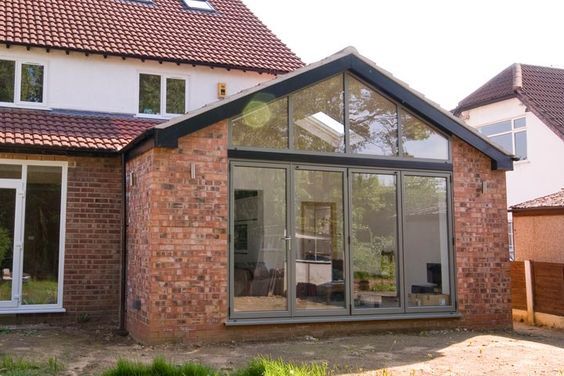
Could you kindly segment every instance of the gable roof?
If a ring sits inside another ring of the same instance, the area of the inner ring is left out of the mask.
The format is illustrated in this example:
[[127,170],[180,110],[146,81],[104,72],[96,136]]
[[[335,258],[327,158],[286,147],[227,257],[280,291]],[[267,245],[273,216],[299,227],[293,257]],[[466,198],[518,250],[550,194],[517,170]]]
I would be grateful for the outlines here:
[[303,66],[303,62],[266,27],[240,0],[209,0],[215,9],[214,13],[189,9],[182,0],[98,0],[94,1],[74,0],[52,0],[39,2],[34,0],[3,1],[0,10],[0,43],[40,47],[101,54],[231,68],[278,74],[288,72]]
[[454,135],[478,149],[491,158],[493,169],[511,170],[513,166],[513,156],[497,146],[449,112],[444,110],[372,62],[358,53],[356,49],[349,47],[332,56],[246,90],[220,101],[210,104],[148,130],[126,147],[127,151],[142,143],[146,145],[148,140],[158,147],[176,147],[178,138],[238,114],[244,109],[248,102],[258,95],[266,95],[272,99],[283,96],[336,74],[349,71],[405,106],[424,119],[449,135]]
[[564,187],[561,190],[555,193],[544,196],[530,200],[526,201],[522,203],[511,206],[511,211],[529,210],[536,209],[564,209]]
[[564,140],[564,69],[546,67],[522,64],[512,64],[461,101],[453,112],[457,115],[467,110],[514,97],[519,99],[557,135]]
[[150,120],[105,114],[71,113],[64,113],[52,111],[5,108],[0,107],[0,148],[14,150],[21,149],[59,151],[105,153],[115,153],[119,151],[143,131],[157,124],[158,120]]

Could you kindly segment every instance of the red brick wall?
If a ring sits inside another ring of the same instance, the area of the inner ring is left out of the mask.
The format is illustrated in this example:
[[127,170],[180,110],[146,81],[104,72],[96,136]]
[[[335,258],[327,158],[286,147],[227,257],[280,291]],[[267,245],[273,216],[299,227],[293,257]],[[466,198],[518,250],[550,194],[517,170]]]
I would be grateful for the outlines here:
[[[134,337],[148,341],[162,341],[180,338],[191,338],[193,332],[212,330],[222,328],[228,310],[227,287],[228,170],[227,149],[227,126],[225,121],[180,139],[178,149],[154,149],[128,163],[127,170],[135,175],[136,184],[128,189],[129,235],[128,329]],[[195,164],[195,179],[191,178],[191,163]],[[135,299],[141,303],[138,309],[134,307]]]
[[[119,157],[82,157],[0,153],[0,158],[63,161],[69,161],[68,173],[65,254],[65,262],[63,306],[68,312],[64,315],[52,315],[48,317],[72,319],[78,314],[86,314],[106,320],[117,320],[119,308],[121,235],[121,161]],[[32,316],[22,315],[21,318],[25,319]],[[47,316],[38,315],[39,319]]]
[[[228,311],[228,187],[227,124],[223,122],[180,139],[178,149],[153,149],[128,163],[128,171],[134,172],[136,183],[129,192],[129,245],[128,328],[134,337],[145,342],[161,342],[169,340],[210,340],[271,338],[275,335],[289,336],[311,334],[317,335],[394,329],[435,328],[462,326],[485,328],[506,328],[511,326],[510,286],[509,265],[507,259],[507,224],[504,171],[492,171],[490,159],[459,140],[453,140],[454,172],[453,180],[458,301],[462,319],[376,321],[355,323],[304,324],[269,326],[224,327]],[[196,179],[190,177],[191,162],[196,164]],[[482,180],[487,181],[488,191],[481,193]],[[139,308],[133,308],[135,299],[141,303]]]
[[[453,140],[453,194],[455,242],[455,257],[457,277],[458,307],[463,316],[462,325],[470,327],[491,328],[511,328],[511,293],[510,264],[508,258],[508,233],[505,171],[492,171],[490,158],[458,139]],[[487,188],[482,193],[482,182],[486,183]]]

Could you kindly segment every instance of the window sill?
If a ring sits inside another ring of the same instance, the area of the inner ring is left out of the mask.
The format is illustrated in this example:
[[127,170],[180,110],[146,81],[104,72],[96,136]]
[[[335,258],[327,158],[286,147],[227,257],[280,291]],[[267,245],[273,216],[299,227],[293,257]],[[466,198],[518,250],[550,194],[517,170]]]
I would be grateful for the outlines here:
[[16,103],[12,102],[0,102],[0,107],[14,108],[21,109],[47,110],[52,110],[47,105],[43,103],[25,102],[20,102]]
[[224,322],[225,326],[267,325],[290,324],[324,323],[339,322],[379,321],[388,320],[400,320],[423,319],[439,319],[460,318],[463,316],[458,312],[436,312],[434,313],[412,313],[372,315],[339,316],[327,317],[310,317],[288,318],[246,319],[229,319]]
[[66,309],[61,307],[48,307],[42,308],[34,307],[32,308],[10,308],[0,309],[0,315],[13,314],[28,314],[49,313],[62,313],[66,312]]
[[185,114],[143,114],[139,113],[135,115],[138,118],[152,119],[156,119],[169,120]]

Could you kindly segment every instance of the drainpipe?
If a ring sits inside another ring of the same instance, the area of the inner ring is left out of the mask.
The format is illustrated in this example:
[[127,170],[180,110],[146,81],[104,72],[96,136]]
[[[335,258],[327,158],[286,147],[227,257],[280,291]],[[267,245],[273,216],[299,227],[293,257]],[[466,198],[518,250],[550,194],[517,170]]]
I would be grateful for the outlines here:
[[121,153],[121,194],[122,198],[121,219],[121,251],[120,275],[121,279],[120,284],[120,297],[119,320],[119,325],[116,334],[123,336],[127,336],[128,332],[126,329],[126,296],[127,274],[127,211],[126,188],[126,168],[125,153]]

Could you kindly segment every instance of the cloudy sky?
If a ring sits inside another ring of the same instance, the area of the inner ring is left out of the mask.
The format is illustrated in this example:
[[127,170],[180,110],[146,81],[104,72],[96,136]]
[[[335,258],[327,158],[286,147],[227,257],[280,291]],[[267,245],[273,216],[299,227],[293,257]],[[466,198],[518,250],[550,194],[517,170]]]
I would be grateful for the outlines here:
[[350,45],[356,46],[359,52],[447,109],[452,109],[464,97],[506,67],[515,62],[564,68],[564,3],[556,0],[513,1],[499,0],[386,0],[243,0],[249,8],[295,52],[307,63],[316,61]]

